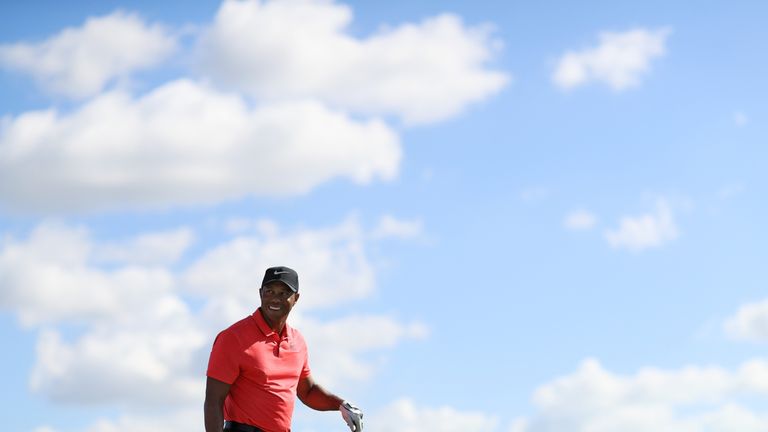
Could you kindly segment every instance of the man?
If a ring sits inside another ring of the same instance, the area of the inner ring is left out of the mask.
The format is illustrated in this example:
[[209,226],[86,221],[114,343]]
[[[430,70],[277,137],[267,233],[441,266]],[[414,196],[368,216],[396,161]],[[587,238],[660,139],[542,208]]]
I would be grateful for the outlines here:
[[306,342],[299,331],[289,326],[286,319],[299,298],[299,285],[297,272],[282,266],[267,268],[260,290],[261,306],[253,314],[234,324],[219,334],[214,342],[209,361],[204,409],[205,425],[206,432],[236,431],[243,432],[289,432],[296,395],[306,406],[321,411],[339,410],[352,432],[363,432],[362,413],[358,408],[326,390],[315,382],[310,372]]

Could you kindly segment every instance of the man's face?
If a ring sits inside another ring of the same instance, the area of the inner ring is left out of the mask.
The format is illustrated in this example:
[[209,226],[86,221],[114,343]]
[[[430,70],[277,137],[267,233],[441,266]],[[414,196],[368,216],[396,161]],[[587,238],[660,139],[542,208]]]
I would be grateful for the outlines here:
[[271,322],[275,323],[288,316],[291,310],[299,298],[299,294],[292,291],[288,286],[281,282],[271,282],[260,289],[261,303],[261,308],[263,313]]

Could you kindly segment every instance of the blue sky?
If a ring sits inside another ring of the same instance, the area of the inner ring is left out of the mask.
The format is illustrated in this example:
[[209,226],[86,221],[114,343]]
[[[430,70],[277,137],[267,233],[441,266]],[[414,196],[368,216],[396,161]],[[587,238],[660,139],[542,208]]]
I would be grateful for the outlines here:
[[[362,406],[371,432],[767,431],[768,335],[766,192],[768,63],[762,44],[768,7],[762,2],[545,2],[502,5],[497,2],[343,2],[303,1],[161,2],[3,2],[0,13],[0,334],[9,347],[0,364],[7,373],[0,399],[14,414],[3,421],[8,429],[36,432],[138,432],[201,430],[205,363],[215,333],[257,307],[256,291],[265,267],[281,263],[299,270],[303,295],[290,320],[308,337],[314,375],[331,389]],[[293,423],[297,432],[344,430],[340,416],[298,408]]]

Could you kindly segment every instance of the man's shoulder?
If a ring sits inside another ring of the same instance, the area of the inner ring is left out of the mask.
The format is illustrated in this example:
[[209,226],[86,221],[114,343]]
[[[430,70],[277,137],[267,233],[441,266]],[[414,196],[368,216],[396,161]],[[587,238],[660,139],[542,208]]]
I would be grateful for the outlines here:
[[302,333],[295,327],[291,326],[288,324],[285,325],[288,327],[290,333],[290,337],[306,345],[305,339]]
[[257,327],[253,321],[253,317],[249,315],[242,319],[234,323],[219,333],[219,336],[224,335],[229,335],[237,337],[250,334],[254,331]]

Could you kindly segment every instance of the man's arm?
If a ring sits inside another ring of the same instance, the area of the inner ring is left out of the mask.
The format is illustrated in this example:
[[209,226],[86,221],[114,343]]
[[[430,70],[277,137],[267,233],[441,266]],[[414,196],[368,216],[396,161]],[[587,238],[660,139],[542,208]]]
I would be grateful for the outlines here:
[[338,410],[343,400],[337,396],[331,393],[315,382],[311,375],[300,380],[297,387],[297,396],[306,406],[319,411],[327,411]]
[[204,406],[204,419],[206,432],[222,432],[224,420],[223,415],[223,405],[230,388],[230,384],[208,377],[206,385],[206,392]]
[[315,382],[311,376],[299,380],[297,388],[297,396],[305,405],[316,410],[323,411],[330,411],[335,410],[340,411],[342,417],[352,432],[363,432],[363,414],[360,409],[348,402],[329,392]]

